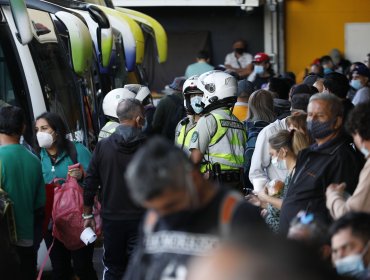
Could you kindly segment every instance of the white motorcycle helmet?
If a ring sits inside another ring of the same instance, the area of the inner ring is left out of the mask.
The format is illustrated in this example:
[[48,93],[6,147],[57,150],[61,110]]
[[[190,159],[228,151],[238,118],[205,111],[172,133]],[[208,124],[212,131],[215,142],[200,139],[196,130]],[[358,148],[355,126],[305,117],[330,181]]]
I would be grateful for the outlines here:
[[[150,97],[150,91],[148,87],[138,84],[128,84],[124,86],[124,88],[136,94],[135,99],[139,100],[142,103],[149,95]],[[145,105],[144,103],[143,105]]]
[[187,110],[188,114],[192,115],[194,114],[198,114],[203,110],[200,106],[200,101],[199,99],[199,108],[194,109],[193,105],[194,106],[198,106],[198,105],[194,104],[191,104],[191,95],[197,94],[198,95],[203,95],[203,92],[197,87],[197,83],[199,76],[195,75],[190,77],[184,82],[182,90],[184,97],[184,105]]
[[219,105],[232,106],[236,102],[237,92],[237,82],[235,78],[229,74],[221,71],[210,71],[201,75],[198,79],[197,85],[199,89],[203,91],[204,95],[203,96],[202,101],[205,109],[211,105]]
[[135,98],[136,94],[127,89],[123,88],[116,88],[118,89],[114,89],[107,93],[103,100],[102,108],[104,113],[104,115],[111,117],[118,118],[116,111],[119,103],[124,99],[133,98]]

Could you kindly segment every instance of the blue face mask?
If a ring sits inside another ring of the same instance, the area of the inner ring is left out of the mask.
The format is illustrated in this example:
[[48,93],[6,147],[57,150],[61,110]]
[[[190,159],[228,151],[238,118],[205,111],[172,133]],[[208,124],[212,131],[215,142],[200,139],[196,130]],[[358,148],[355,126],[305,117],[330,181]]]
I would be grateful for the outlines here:
[[343,258],[336,261],[335,262],[335,266],[338,273],[338,274],[342,275],[346,275],[354,277],[358,279],[360,279],[364,274],[366,272],[363,260],[363,257],[366,253],[368,249],[368,244],[367,244],[362,252],[358,254],[347,256]]
[[276,168],[282,170],[286,170],[288,169],[286,164],[286,160],[284,159],[279,159],[278,156],[276,157],[272,157],[271,160],[271,164]]
[[257,74],[262,74],[264,71],[264,67],[261,65],[255,65],[254,68],[254,72]]
[[351,80],[350,85],[352,87],[357,90],[363,87],[360,81],[361,80]]
[[329,68],[324,68],[324,75],[328,74],[333,72],[333,70]]
[[202,97],[200,96],[194,96],[193,98],[192,96],[190,100],[191,106],[196,114],[200,114],[203,110],[203,107],[201,105],[202,101]]
[[332,127],[335,121],[331,120],[331,121],[322,122],[314,120],[310,121],[307,121],[307,128],[313,139],[322,139],[330,135],[335,131]]

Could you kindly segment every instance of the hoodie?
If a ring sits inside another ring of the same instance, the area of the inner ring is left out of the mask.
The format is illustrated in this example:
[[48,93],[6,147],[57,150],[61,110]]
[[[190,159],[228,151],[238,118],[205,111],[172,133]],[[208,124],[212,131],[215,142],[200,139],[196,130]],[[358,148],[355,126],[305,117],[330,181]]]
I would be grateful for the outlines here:
[[100,185],[101,191],[101,201],[102,205],[101,214],[103,219],[116,220],[136,220],[141,218],[143,213],[143,208],[139,207],[131,200],[124,176],[127,167],[136,151],[142,146],[145,141],[145,137],[140,128],[120,125],[111,136],[100,141],[95,148],[84,182],[84,206],[92,206],[94,203],[94,198]]
[[269,181],[273,179],[278,179],[284,181],[288,173],[288,170],[282,170],[278,169],[271,164],[271,157],[269,153],[269,146],[268,142],[269,138],[280,130],[287,129],[286,119],[280,120],[279,119],[274,122],[263,128],[258,135],[253,154],[249,174],[249,178],[252,183],[253,179],[262,177],[267,179]]

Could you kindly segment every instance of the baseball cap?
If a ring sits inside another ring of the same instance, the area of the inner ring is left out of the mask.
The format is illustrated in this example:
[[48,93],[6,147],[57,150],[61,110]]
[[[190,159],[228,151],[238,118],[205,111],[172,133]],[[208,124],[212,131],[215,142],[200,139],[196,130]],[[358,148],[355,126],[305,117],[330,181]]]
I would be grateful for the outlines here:
[[322,78],[319,75],[315,74],[309,74],[304,78],[303,83],[304,84],[311,86],[313,86],[313,84],[318,80],[316,79]]
[[297,94],[308,94],[312,95],[318,92],[316,88],[307,84],[301,83],[302,84],[297,84],[292,87],[290,95],[292,97]]
[[245,79],[238,81],[238,85],[237,96],[241,96],[242,94],[246,96],[250,96],[254,91],[254,84],[246,79]]
[[255,62],[259,63],[262,62],[269,61],[270,57],[265,53],[259,52],[261,53],[257,53],[254,57],[253,61],[255,64]]
[[356,64],[352,73],[353,74],[357,74],[362,76],[369,77],[370,79],[370,72],[369,68],[365,65],[363,64]]
[[291,101],[291,109],[296,110],[302,110],[306,112],[307,112],[307,108],[311,95],[309,94],[304,93],[300,93],[292,96]]
[[174,89],[172,90],[180,91],[181,93],[183,85],[186,80],[186,77],[182,76],[180,77],[176,77],[173,81],[169,86],[169,88]]

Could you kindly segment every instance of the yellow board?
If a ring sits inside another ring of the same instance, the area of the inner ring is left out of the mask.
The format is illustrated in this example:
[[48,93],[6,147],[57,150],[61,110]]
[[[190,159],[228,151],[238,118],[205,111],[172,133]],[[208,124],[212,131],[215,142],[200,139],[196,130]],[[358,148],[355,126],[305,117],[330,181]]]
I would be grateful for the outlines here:
[[353,0],[349,1],[341,0],[286,0],[286,70],[295,72],[298,82],[303,78],[304,70],[314,59],[328,54],[334,48],[338,48],[343,54],[345,43],[344,32],[346,23],[365,22],[370,22],[370,0]]

